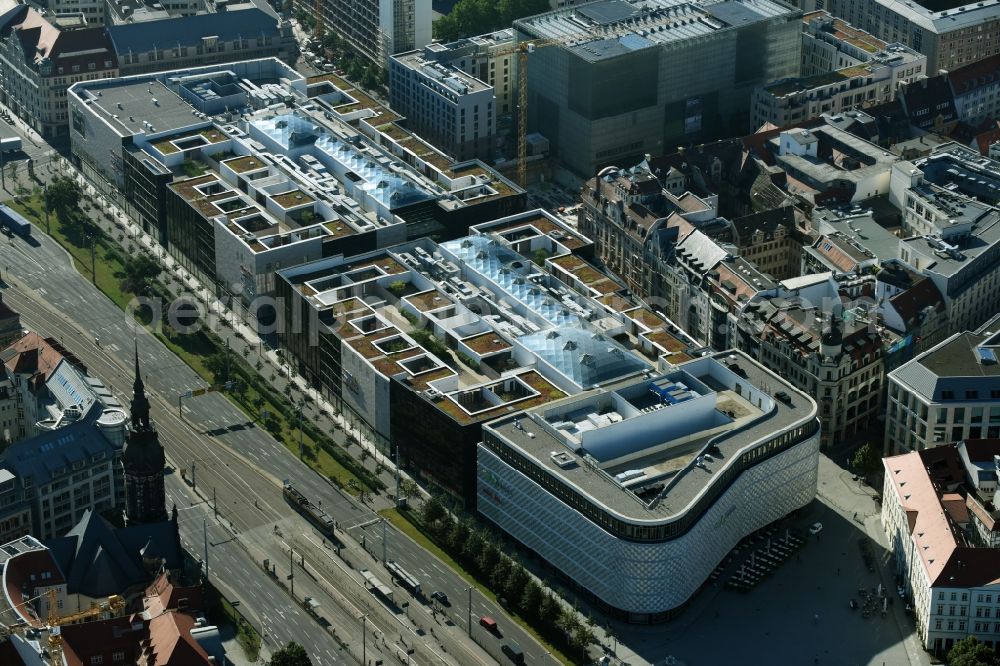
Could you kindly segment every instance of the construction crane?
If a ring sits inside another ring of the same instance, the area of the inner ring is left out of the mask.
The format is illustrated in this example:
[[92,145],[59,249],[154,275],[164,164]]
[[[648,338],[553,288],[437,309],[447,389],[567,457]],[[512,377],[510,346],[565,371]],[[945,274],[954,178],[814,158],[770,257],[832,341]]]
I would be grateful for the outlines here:
[[503,57],[513,55],[518,55],[518,117],[517,140],[518,144],[517,173],[518,183],[523,189],[526,185],[527,130],[527,67],[528,55],[540,48],[554,45],[554,43],[543,39],[536,39],[518,43],[510,47],[494,53],[494,57]]
[[63,615],[58,612],[58,594],[56,588],[50,588],[46,594],[49,605],[47,622],[49,631],[49,655],[52,666],[62,666],[63,662],[62,655],[62,640],[59,628],[63,625],[70,624],[80,620],[92,618],[106,612],[114,613],[125,607],[124,599],[118,595],[110,595],[103,604],[92,603],[90,608]]

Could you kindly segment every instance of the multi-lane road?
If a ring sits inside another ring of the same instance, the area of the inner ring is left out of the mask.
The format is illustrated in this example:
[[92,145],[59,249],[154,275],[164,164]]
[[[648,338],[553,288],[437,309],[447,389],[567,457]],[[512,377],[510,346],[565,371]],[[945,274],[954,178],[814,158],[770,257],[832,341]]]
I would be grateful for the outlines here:
[[[246,542],[258,545],[261,556],[276,555],[283,540],[272,538],[275,525],[284,524],[296,534],[304,534],[306,523],[292,513],[281,494],[281,480],[290,479],[311,497],[322,498],[323,507],[343,525],[357,525],[377,518],[374,513],[315,474],[264,431],[254,427],[223,395],[213,394],[185,401],[183,420],[176,415],[177,395],[204,384],[196,374],[157,340],[133,323],[70,265],[67,256],[53,241],[37,233],[39,243],[33,246],[19,239],[0,245],[0,268],[7,284],[13,286],[4,293],[12,306],[22,311],[26,326],[58,339],[86,363],[93,374],[103,379],[121,395],[126,395],[132,380],[132,348],[136,340],[156,420],[172,466],[185,469],[190,477],[193,465],[200,497],[216,497],[221,520],[239,535],[237,547],[246,555]],[[466,599],[464,581],[395,529],[389,528],[390,556],[418,575],[426,577],[425,590],[439,589],[455,600]],[[453,654],[464,654],[478,663],[490,660],[486,653],[458,635],[465,631],[467,613],[456,605],[450,610],[459,627],[445,627],[427,616],[427,609],[415,605],[410,613],[427,628],[439,627],[434,636],[411,636],[430,654],[444,646]],[[546,662],[542,648],[494,606],[477,601],[473,615],[490,614],[502,622],[508,637],[524,647],[529,664]],[[270,608],[271,600],[250,598],[257,590],[242,589],[246,606]],[[281,621],[291,632],[310,633],[309,622]],[[317,655],[336,653],[333,640],[316,647]],[[495,655],[500,647],[478,636]],[[357,617],[338,623],[331,617],[331,624],[357,624]],[[219,571],[235,582],[243,578]],[[193,532],[200,532],[198,520]],[[390,578],[382,568],[381,577]]]

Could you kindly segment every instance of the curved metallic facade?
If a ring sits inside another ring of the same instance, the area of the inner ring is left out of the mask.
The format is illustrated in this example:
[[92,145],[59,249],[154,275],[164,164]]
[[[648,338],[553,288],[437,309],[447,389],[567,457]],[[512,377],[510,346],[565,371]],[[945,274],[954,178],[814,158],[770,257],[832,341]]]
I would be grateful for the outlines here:
[[665,619],[689,600],[729,551],[745,536],[809,503],[816,495],[819,442],[819,429],[811,429],[803,440],[743,471],[690,527],[678,537],[656,542],[638,542],[616,537],[511,466],[482,444],[478,448],[478,511],[610,607],[627,614],[631,622],[651,622]]

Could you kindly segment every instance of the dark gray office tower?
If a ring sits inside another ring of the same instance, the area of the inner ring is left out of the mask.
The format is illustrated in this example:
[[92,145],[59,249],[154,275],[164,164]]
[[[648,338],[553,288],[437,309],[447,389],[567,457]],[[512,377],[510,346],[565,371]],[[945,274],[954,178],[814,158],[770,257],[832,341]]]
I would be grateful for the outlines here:
[[515,21],[518,43],[532,39],[536,45],[527,60],[529,132],[539,132],[550,141],[553,154],[580,176],[591,176],[598,167],[610,164],[630,164],[635,157],[672,151],[680,146],[748,132],[751,95],[753,87],[798,74],[801,49],[801,11],[776,0],[728,0],[698,4],[678,0],[602,0]]

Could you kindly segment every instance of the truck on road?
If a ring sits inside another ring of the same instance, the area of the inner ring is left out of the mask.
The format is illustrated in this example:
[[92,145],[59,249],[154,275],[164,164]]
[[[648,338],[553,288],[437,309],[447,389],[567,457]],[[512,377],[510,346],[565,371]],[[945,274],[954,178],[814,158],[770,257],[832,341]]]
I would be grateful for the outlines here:
[[31,225],[29,221],[22,216],[16,211],[6,205],[0,204],[0,229],[7,235],[13,235],[15,234],[24,238],[30,237],[31,233]]
[[21,137],[8,122],[0,122],[0,152],[5,153],[16,152],[22,150],[22,141]]

